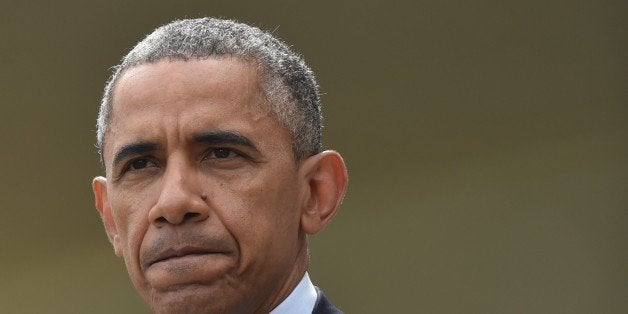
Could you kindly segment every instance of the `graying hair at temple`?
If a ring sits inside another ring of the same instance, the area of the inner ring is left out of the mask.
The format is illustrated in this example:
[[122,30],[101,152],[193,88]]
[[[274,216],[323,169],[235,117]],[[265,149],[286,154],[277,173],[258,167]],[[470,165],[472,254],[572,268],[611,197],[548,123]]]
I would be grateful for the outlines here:
[[112,118],[111,104],[116,83],[124,71],[138,65],[156,62],[164,59],[175,60],[203,59],[213,57],[237,57],[258,67],[260,72],[260,84],[271,113],[288,130],[292,137],[294,154],[297,159],[318,153],[321,149],[322,119],[318,87],[313,73],[300,56],[292,51],[287,45],[269,33],[258,28],[234,21],[211,18],[178,20],[158,28],[142,40],[122,59],[121,63],[113,68],[113,73],[107,82],[101,102],[97,124],[97,148],[104,166],[103,150],[107,128]]

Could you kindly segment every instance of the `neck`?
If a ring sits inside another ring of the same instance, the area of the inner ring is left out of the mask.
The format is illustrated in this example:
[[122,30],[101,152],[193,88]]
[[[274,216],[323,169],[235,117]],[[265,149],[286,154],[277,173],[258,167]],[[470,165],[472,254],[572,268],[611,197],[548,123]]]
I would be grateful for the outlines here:
[[309,255],[307,239],[304,233],[301,236],[301,246],[295,258],[294,267],[279,281],[283,282],[278,285],[279,288],[275,294],[265,302],[263,304],[255,313],[268,313],[281,303],[294,289],[296,287],[303,277],[308,268],[309,262]]

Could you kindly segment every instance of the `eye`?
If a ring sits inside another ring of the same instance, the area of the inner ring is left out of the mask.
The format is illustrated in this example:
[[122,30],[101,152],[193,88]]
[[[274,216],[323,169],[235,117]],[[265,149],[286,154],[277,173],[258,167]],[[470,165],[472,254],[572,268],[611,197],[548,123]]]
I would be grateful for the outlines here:
[[117,180],[121,179],[127,175],[138,175],[144,172],[159,166],[150,158],[137,158],[128,161],[124,166],[124,167],[120,169],[117,175]]
[[224,148],[216,148],[211,151],[208,157],[208,158],[219,159],[223,159],[237,157],[238,155],[237,153],[230,149]]
[[148,167],[153,165],[154,164],[147,159],[136,159],[129,164],[128,169],[129,170],[140,170]]

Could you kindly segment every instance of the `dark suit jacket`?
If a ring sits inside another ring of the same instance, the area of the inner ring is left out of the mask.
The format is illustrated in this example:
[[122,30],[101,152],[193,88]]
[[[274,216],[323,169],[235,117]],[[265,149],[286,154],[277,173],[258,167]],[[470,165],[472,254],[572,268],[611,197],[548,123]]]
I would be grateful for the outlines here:
[[312,314],[342,314],[344,313],[337,308],[327,299],[322,291],[317,287],[315,287],[317,294],[317,298]]

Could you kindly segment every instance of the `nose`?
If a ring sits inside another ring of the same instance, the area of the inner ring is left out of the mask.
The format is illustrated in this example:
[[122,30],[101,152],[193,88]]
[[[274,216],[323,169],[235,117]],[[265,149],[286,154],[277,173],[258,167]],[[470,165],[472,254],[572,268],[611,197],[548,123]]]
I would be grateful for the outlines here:
[[159,197],[157,201],[150,211],[148,218],[150,222],[158,227],[168,224],[177,225],[189,222],[198,222],[207,219],[209,215],[209,208],[198,181],[197,175],[193,168],[183,162],[171,162],[167,167],[161,179],[161,188]]

